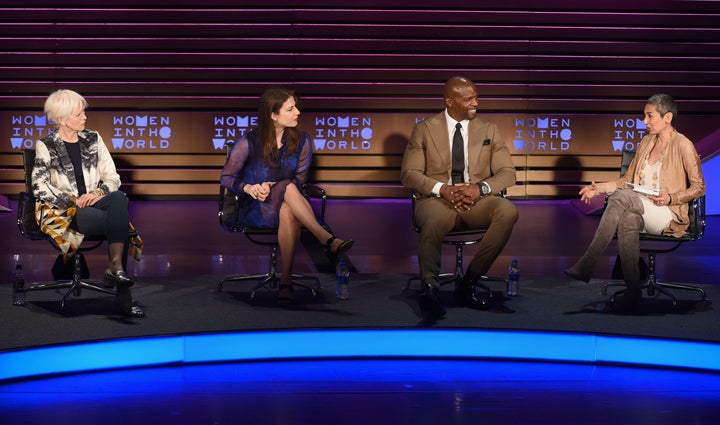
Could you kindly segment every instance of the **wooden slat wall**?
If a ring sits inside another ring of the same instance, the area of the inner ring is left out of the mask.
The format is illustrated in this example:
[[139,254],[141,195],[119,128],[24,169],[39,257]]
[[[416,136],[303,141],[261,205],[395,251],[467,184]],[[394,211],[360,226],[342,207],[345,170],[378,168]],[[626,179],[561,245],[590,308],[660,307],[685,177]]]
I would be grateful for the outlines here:
[[[720,1],[624,1],[578,2],[573,0],[529,1],[395,1],[203,0],[146,1],[142,0],[69,1],[9,0],[0,12],[0,109],[38,111],[48,93],[60,87],[73,88],[89,98],[94,109],[175,111],[180,110],[253,111],[262,88],[270,84],[292,85],[301,93],[305,112],[432,112],[440,110],[442,84],[451,74],[465,74],[476,81],[489,107],[495,112],[637,114],[642,100],[652,93],[667,92],[682,100],[682,114],[720,117]],[[143,155],[121,154],[117,157],[127,183],[140,196],[210,196],[215,194],[223,155]],[[334,196],[406,196],[398,181],[400,158],[396,155],[316,155],[314,178]],[[568,168],[558,157],[539,155],[515,156],[520,181],[510,196],[543,197],[574,197],[579,182],[616,176],[617,157],[581,157]],[[18,154],[4,153],[0,155],[0,193],[16,194],[22,181]]]

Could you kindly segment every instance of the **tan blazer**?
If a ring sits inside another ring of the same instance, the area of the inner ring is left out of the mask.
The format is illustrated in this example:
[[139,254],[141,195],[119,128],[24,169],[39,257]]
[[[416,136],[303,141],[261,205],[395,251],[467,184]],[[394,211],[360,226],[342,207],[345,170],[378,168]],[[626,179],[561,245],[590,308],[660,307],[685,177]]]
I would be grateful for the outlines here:
[[[686,136],[676,131],[671,139],[661,167],[660,176],[660,186],[662,191],[670,194],[672,202],[669,207],[676,217],[663,232],[663,234],[681,237],[686,231],[689,224],[688,202],[705,194],[706,187],[702,172],[700,158],[692,142]],[[643,160],[649,155],[658,140],[656,136],[646,135],[641,141],[637,149],[637,153],[631,162],[625,175],[615,182],[618,188],[627,188],[626,182],[638,184],[640,179],[639,175]]]
[[[403,157],[401,172],[401,181],[403,185],[413,190],[420,195],[430,196],[432,189],[437,182],[448,183],[451,179],[452,159],[446,117],[444,111],[418,123],[414,127]],[[516,171],[509,151],[499,133],[497,125],[476,118],[469,121],[468,132],[468,169],[471,183],[487,181],[493,193],[498,193],[516,183]]]

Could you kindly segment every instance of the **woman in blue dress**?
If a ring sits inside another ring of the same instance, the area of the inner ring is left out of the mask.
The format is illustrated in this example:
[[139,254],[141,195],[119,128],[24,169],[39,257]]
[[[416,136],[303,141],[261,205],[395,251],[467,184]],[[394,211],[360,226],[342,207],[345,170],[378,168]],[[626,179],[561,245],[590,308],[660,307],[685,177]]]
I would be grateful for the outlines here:
[[240,213],[245,224],[258,227],[278,228],[278,237],[281,275],[278,296],[279,300],[288,301],[294,298],[291,278],[294,256],[302,225],[309,230],[331,253],[339,255],[351,249],[353,240],[341,240],[329,233],[318,221],[308,201],[301,193],[301,188],[307,179],[312,157],[310,136],[297,127],[300,111],[297,106],[298,99],[294,91],[283,88],[269,88],[260,97],[258,112],[258,124],[233,146],[221,174],[221,185],[240,196]]

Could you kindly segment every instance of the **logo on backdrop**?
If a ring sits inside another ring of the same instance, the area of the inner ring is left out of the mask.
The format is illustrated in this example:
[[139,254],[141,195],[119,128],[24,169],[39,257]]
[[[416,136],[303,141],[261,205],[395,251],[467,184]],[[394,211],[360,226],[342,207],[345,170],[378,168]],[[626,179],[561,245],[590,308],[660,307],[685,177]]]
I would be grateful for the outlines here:
[[571,119],[567,117],[529,117],[527,118],[515,118],[515,133],[513,139],[513,144],[516,151],[566,151],[570,149],[572,137]]
[[314,149],[317,151],[348,151],[369,150],[371,147],[371,140],[373,136],[372,120],[370,117],[352,116],[327,116],[327,117],[315,117],[315,132],[313,137]]
[[11,116],[10,121],[10,140],[12,149],[18,149],[33,148],[35,145],[35,141],[41,139],[47,135],[52,133],[54,127],[48,124],[46,116],[42,115],[41,116],[31,114],[27,115],[21,115]]
[[112,146],[115,150],[164,150],[169,148],[172,135],[170,116],[141,115],[128,114],[126,115],[117,115],[112,117],[113,129],[111,140]]
[[213,133],[212,141],[214,150],[224,149],[226,143],[234,143],[245,135],[249,129],[257,126],[257,116],[213,116]]
[[612,141],[613,151],[618,152],[624,150],[628,150],[635,151],[639,143],[647,133],[647,129],[642,119],[636,118],[621,118],[613,118]]

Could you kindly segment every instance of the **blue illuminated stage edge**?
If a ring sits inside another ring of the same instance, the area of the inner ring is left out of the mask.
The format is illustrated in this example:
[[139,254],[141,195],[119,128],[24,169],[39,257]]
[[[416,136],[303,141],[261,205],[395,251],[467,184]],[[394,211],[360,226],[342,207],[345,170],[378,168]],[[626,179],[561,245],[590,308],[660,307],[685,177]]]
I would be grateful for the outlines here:
[[715,372],[720,371],[720,344],[692,341],[624,337],[578,333],[512,331],[490,330],[387,330],[295,330],[219,333],[153,337],[113,340],[67,345],[48,346],[0,353],[0,381],[81,372],[166,365],[185,365],[216,362],[312,359],[377,358],[403,358],[492,359],[603,364],[666,368],[679,368]]

